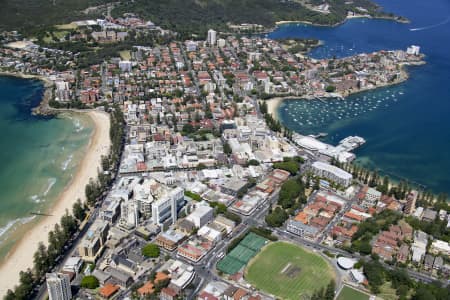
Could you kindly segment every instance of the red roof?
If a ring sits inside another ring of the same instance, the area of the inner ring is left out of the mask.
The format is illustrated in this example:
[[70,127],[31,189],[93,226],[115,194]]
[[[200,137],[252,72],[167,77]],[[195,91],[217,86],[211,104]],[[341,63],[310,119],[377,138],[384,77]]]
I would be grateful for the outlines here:
[[119,290],[119,286],[114,285],[109,283],[105,284],[100,290],[100,294],[102,297],[109,298],[113,295]]

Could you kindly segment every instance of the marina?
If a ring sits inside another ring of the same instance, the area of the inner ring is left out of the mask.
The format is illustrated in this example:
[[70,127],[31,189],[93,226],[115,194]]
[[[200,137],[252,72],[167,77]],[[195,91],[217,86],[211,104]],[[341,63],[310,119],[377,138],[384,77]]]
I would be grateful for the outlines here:
[[322,159],[328,160],[332,158],[336,159],[340,162],[347,163],[353,161],[356,157],[354,153],[351,152],[355,150],[366,143],[365,139],[361,137],[357,136],[351,136],[347,137],[340,141],[337,146],[330,145],[317,139],[327,134],[321,133],[317,135],[311,135],[305,136],[295,133],[293,136],[293,140],[295,144],[301,147],[306,151],[312,155],[319,155]]

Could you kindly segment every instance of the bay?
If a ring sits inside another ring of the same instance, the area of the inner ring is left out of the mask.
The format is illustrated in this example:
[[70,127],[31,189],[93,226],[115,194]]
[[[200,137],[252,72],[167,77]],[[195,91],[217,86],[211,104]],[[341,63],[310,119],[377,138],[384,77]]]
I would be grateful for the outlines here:
[[356,151],[358,163],[377,169],[398,179],[408,179],[436,192],[450,192],[450,118],[450,20],[450,3],[445,0],[416,1],[398,0],[379,0],[378,2],[387,10],[411,19],[410,25],[385,20],[363,19],[352,19],[338,27],[319,27],[301,24],[283,25],[267,36],[271,38],[304,37],[318,38],[323,41],[324,45],[312,51],[310,55],[316,58],[342,57],[381,50],[405,49],[411,45],[419,45],[426,56],[427,65],[409,68],[410,77],[408,81],[398,85],[350,96],[344,101],[332,100],[328,102],[296,100],[284,101],[279,108],[279,116],[282,122],[290,128],[304,134],[323,132],[330,134],[325,138],[326,142],[335,143],[348,135],[358,135],[364,137],[367,141],[366,145]]
[[65,187],[69,183],[76,171],[78,163],[81,159],[90,137],[94,126],[86,116],[72,114],[59,117],[44,117],[31,115],[31,109],[40,103],[43,95],[44,87],[41,81],[2,76],[0,80],[0,160],[1,164],[0,173],[0,261],[6,257],[8,253],[19,239],[26,234],[27,229],[44,216],[37,216],[33,213],[47,213]]

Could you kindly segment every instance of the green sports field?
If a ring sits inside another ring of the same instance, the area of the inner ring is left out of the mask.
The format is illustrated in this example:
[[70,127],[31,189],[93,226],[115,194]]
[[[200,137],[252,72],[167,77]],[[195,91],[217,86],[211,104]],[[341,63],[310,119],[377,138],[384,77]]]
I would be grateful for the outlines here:
[[344,286],[340,292],[338,297],[337,300],[369,300],[369,295],[354,289],[348,286]]
[[284,242],[276,242],[268,245],[251,261],[246,270],[245,275],[245,279],[255,287],[261,290],[274,295],[283,299],[293,299],[297,300],[302,296],[311,295],[317,290],[326,287],[335,275],[332,268],[325,259],[321,256],[305,250],[295,245]]

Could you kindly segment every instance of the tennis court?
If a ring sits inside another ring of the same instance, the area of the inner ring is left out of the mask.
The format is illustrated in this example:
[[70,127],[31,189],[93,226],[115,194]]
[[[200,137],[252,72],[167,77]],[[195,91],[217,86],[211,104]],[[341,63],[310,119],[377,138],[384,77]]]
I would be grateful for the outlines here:
[[268,241],[265,239],[253,233],[249,233],[232,251],[221,260],[217,264],[217,269],[222,272],[231,275],[236,273],[244,267],[260,250]]

